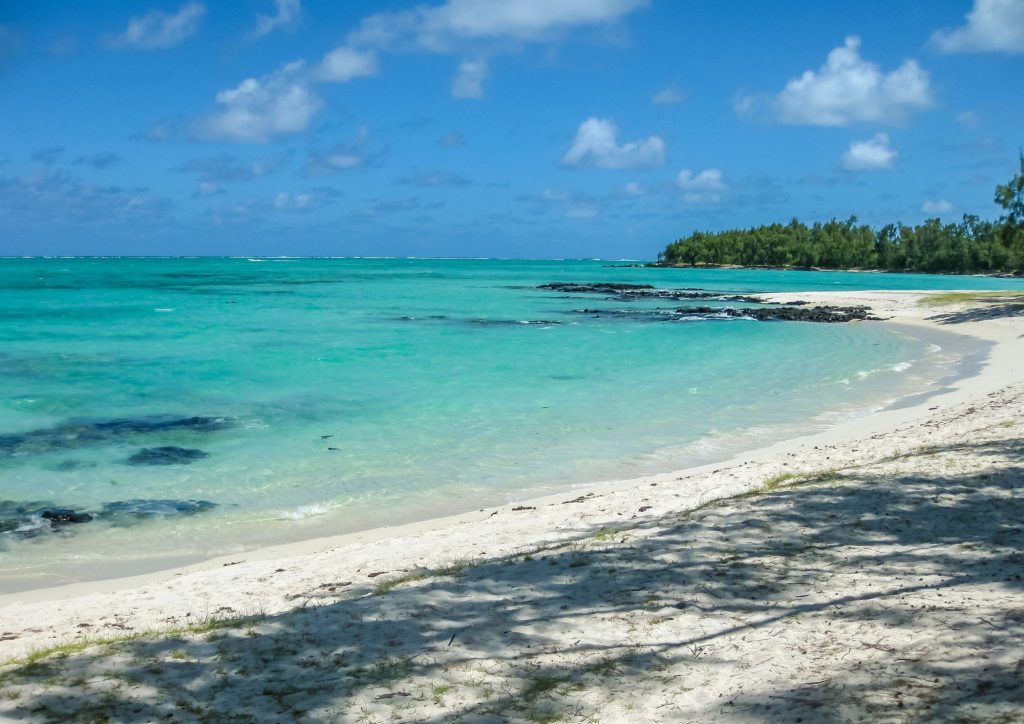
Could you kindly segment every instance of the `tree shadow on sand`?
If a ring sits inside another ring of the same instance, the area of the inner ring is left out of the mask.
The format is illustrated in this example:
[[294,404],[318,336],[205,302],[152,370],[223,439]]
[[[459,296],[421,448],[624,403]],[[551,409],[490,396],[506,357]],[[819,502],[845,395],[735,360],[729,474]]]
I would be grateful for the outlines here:
[[960,311],[933,315],[927,319],[942,324],[955,324],[1021,316],[1024,316],[1024,303],[1005,302],[985,305]]
[[[1024,601],[1024,472],[1021,437],[999,437],[981,443],[933,448],[899,459],[897,471],[824,472],[811,482],[783,484],[771,492],[716,503],[629,529],[612,518],[575,542],[454,567],[444,575],[420,574],[386,592],[341,600],[324,588],[300,593],[306,607],[232,627],[166,638],[142,638],[5,668],[0,675],[0,715],[17,719],[283,721],[289,720],[404,721],[709,720],[836,721],[915,718],[1017,720],[1024,716]],[[965,466],[937,477],[916,474],[925,458],[933,463]]]

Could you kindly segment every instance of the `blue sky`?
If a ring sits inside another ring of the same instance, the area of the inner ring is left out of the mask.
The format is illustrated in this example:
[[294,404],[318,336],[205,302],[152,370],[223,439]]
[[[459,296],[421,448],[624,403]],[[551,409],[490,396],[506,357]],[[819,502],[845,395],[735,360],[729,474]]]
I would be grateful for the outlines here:
[[964,212],[994,218],[993,188],[1014,174],[1024,130],[1024,0],[946,0],[795,3],[656,0],[452,0],[426,3],[289,0],[70,3],[0,3],[0,254],[245,254],[652,258],[667,242],[694,230],[855,215],[871,224],[959,218]]

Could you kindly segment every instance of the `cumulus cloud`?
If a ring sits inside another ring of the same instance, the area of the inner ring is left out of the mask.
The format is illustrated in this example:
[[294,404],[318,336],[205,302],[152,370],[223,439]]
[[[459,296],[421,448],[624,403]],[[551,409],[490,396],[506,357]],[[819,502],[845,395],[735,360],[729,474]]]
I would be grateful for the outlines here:
[[677,87],[673,85],[669,85],[652,96],[652,103],[659,105],[666,105],[679,104],[685,100],[685,94]]
[[539,193],[520,195],[517,200],[530,204],[536,213],[547,213],[552,210],[569,219],[592,219],[602,214],[602,206],[599,199],[589,195],[574,193],[558,189],[549,188]]
[[257,23],[256,28],[253,32],[253,36],[257,38],[265,36],[277,28],[288,25],[296,21],[301,13],[301,0],[274,0],[275,10],[275,15],[257,14]]
[[352,141],[338,144],[326,150],[311,151],[303,170],[304,174],[308,176],[323,176],[336,174],[345,171],[371,165],[381,159],[385,153],[382,149],[370,150],[369,146],[370,138],[369,129],[365,126],[361,126]]
[[721,170],[712,168],[695,173],[689,169],[682,169],[677,176],[677,185],[683,192],[683,198],[686,202],[696,204],[719,203],[730,189]]
[[842,167],[848,170],[879,170],[891,168],[899,153],[891,147],[888,135],[884,133],[878,133],[870,139],[851,142],[849,148],[841,157]]
[[432,172],[418,173],[395,179],[394,184],[413,186],[423,188],[445,186],[463,186],[471,184],[469,180],[453,172],[447,171],[436,171]]
[[219,92],[215,98],[221,108],[193,124],[193,134],[202,137],[244,142],[264,142],[276,136],[304,131],[323,105],[313,87],[315,82],[346,82],[360,76],[374,75],[377,71],[376,58],[374,51],[360,51],[344,46],[330,51],[314,69],[308,69],[303,60],[293,61],[262,77],[245,79],[237,87]]
[[617,144],[618,129],[612,120],[591,117],[584,121],[579,127],[572,145],[562,160],[562,164],[568,166],[592,165],[596,167],[614,169],[651,167],[664,165],[665,156],[665,144],[661,137],[655,135],[621,144]]
[[929,75],[913,60],[908,60],[895,70],[885,74],[877,65],[862,58],[859,53],[860,39],[850,35],[843,45],[832,50],[821,68],[816,71],[807,70],[798,78],[790,80],[773,102],[780,122],[796,125],[841,126],[861,122],[896,123],[906,119],[912,112],[928,108],[932,102]]
[[492,0],[449,0],[438,6],[421,5],[406,11],[380,13],[366,18],[350,36],[352,42],[390,48],[427,50],[433,52],[451,52],[462,40],[488,40],[545,41],[575,27],[611,24],[628,14],[648,4],[647,0],[509,0],[497,3]]
[[645,195],[647,191],[646,187],[641,183],[633,181],[634,182],[628,182],[618,189],[618,195],[626,197],[637,197]]
[[241,142],[263,142],[275,136],[293,133],[304,130],[323,104],[310,88],[303,61],[296,61],[260,78],[248,78],[235,88],[219,92],[215,98],[221,109],[197,122],[195,130],[202,137]]
[[465,60],[461,62],[451,88],[451,95],[458,98],[483,98],[483,83],[489,73],[489,67],[486,60],[476,59],[478,60]]
[[212,182],[204,181],[200,181],[192,195],[193,198],[207,198],[224,193],[223,187],[219,184]]
[[120,225],[143,219],[151,221],[165,218],[171,209],[171,201],[144,188],[129,189],[113,185],[96,185],[83,182],[63,170],[45,166],[25,175],[16,177],[0,177],[0,217],[22,224],[41,224],[51,229],[55,224],[73,224]]
[[376,55],[373,51],[360,51],[347,46],[340,46],[326,54],[317,68],[316,76],[319,81],[340,83],[347,82],[355,78],[375,75],[378,71]]
[[[647,0],[503,0],[450,0],[440,5],[419,5],[409,10],[379,13],[365,18],[347,38],[350,45],[405,52],[458,53],[473,52],[479,54],[485,47],[487,55],[512,50],[524,43],[555,41],[574,28],[611,25],[626,15],[648,4]],[[455,97],[476,98],[483,96],[482,83],[487,74],[487,65],[483,59],[462,62],[451,91]]]
[[117,154],[110,152],[102,152],[88,156],[78,156],[72,162],[73,165],[80,166],[88,166],[96,170],[105,170],[119,163],[123,162],[123,158]]
[[141,50],[153,50],[169,48],[178,45],[197,33],[207,9],[203,3],[192,0],[184,5],[173,15],[154,9],[145,14],[131,18],[126,29],[121,33],[109,35],[105,38],[106,46],[113,48],[129,48]]
[[956,117],[957,122],[961,125],[967,128],[974,128],[981,124],[981,118],[978,113],[972,110],[969,110],[959,113]]
[[926,213],[938,216],[947,214],[953,211],[955,207],[952,203],[944,199],[940,199],[938,200],[926,200],[922,205],[921,210]]
[[987,52],[1024,53],[1024,0],[975,0],[974,7],[966,16],[966,25],[952,30],[941,30],[932,35],[932,43],[945,53]]
[[230,154],[224,153],[216,156],[191,159],[177,168],[181,172],[198,174],[199,181],[217,183],[248,181],[267,175],[281,167],[285,160],[280,157],[243,161]]
[[273,198],[273,208],[280,210],[286,210],[301,211],[310,210],[315,207],[316,203],[313,194],[309,193],[298,193],[294,194],[286,192],[280,192]]

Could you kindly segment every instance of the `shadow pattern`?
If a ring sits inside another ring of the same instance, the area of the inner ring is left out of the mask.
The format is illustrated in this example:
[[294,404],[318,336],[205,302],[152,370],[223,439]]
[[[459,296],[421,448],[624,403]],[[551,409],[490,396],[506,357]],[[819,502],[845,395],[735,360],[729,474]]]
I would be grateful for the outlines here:
[[306,605],[293,611],[207,632],[110,644],[0,670],[0,716],[15,720],[218,721],[763,721],[940,720],[1021,721],[1024,716],[1024,464],[1024,438],[993,433],[987,440],[939,447],[761,495],[732,499],[626,530],[611,520],[570,544],[474,562],[457,573],[408,582],[380,595],[339,598],[345,589],[296,592]]

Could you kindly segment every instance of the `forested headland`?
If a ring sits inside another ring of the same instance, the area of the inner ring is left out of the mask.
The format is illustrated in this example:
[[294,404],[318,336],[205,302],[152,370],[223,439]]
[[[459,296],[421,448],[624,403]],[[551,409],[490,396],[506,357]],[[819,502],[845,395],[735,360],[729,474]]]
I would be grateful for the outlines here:
[[996,188],[995,201],[1004,211],[996,221],[985,221],[974,215],[964,215],[959,223],[943,223],[938,219],[929,219],[920,225],[910,226],[898,222],[876,229],[858,222],[856,217],[841,221],[816,222],[809,226],[795,218],[787,224],[760,225],[749,229],[694,233],[671,243],[659,254],[657,266],[738,266],[822,269],[853,269],[945,273],[1024,273],[1024,154],[1020,155],[1020,172],[1007,183]]

